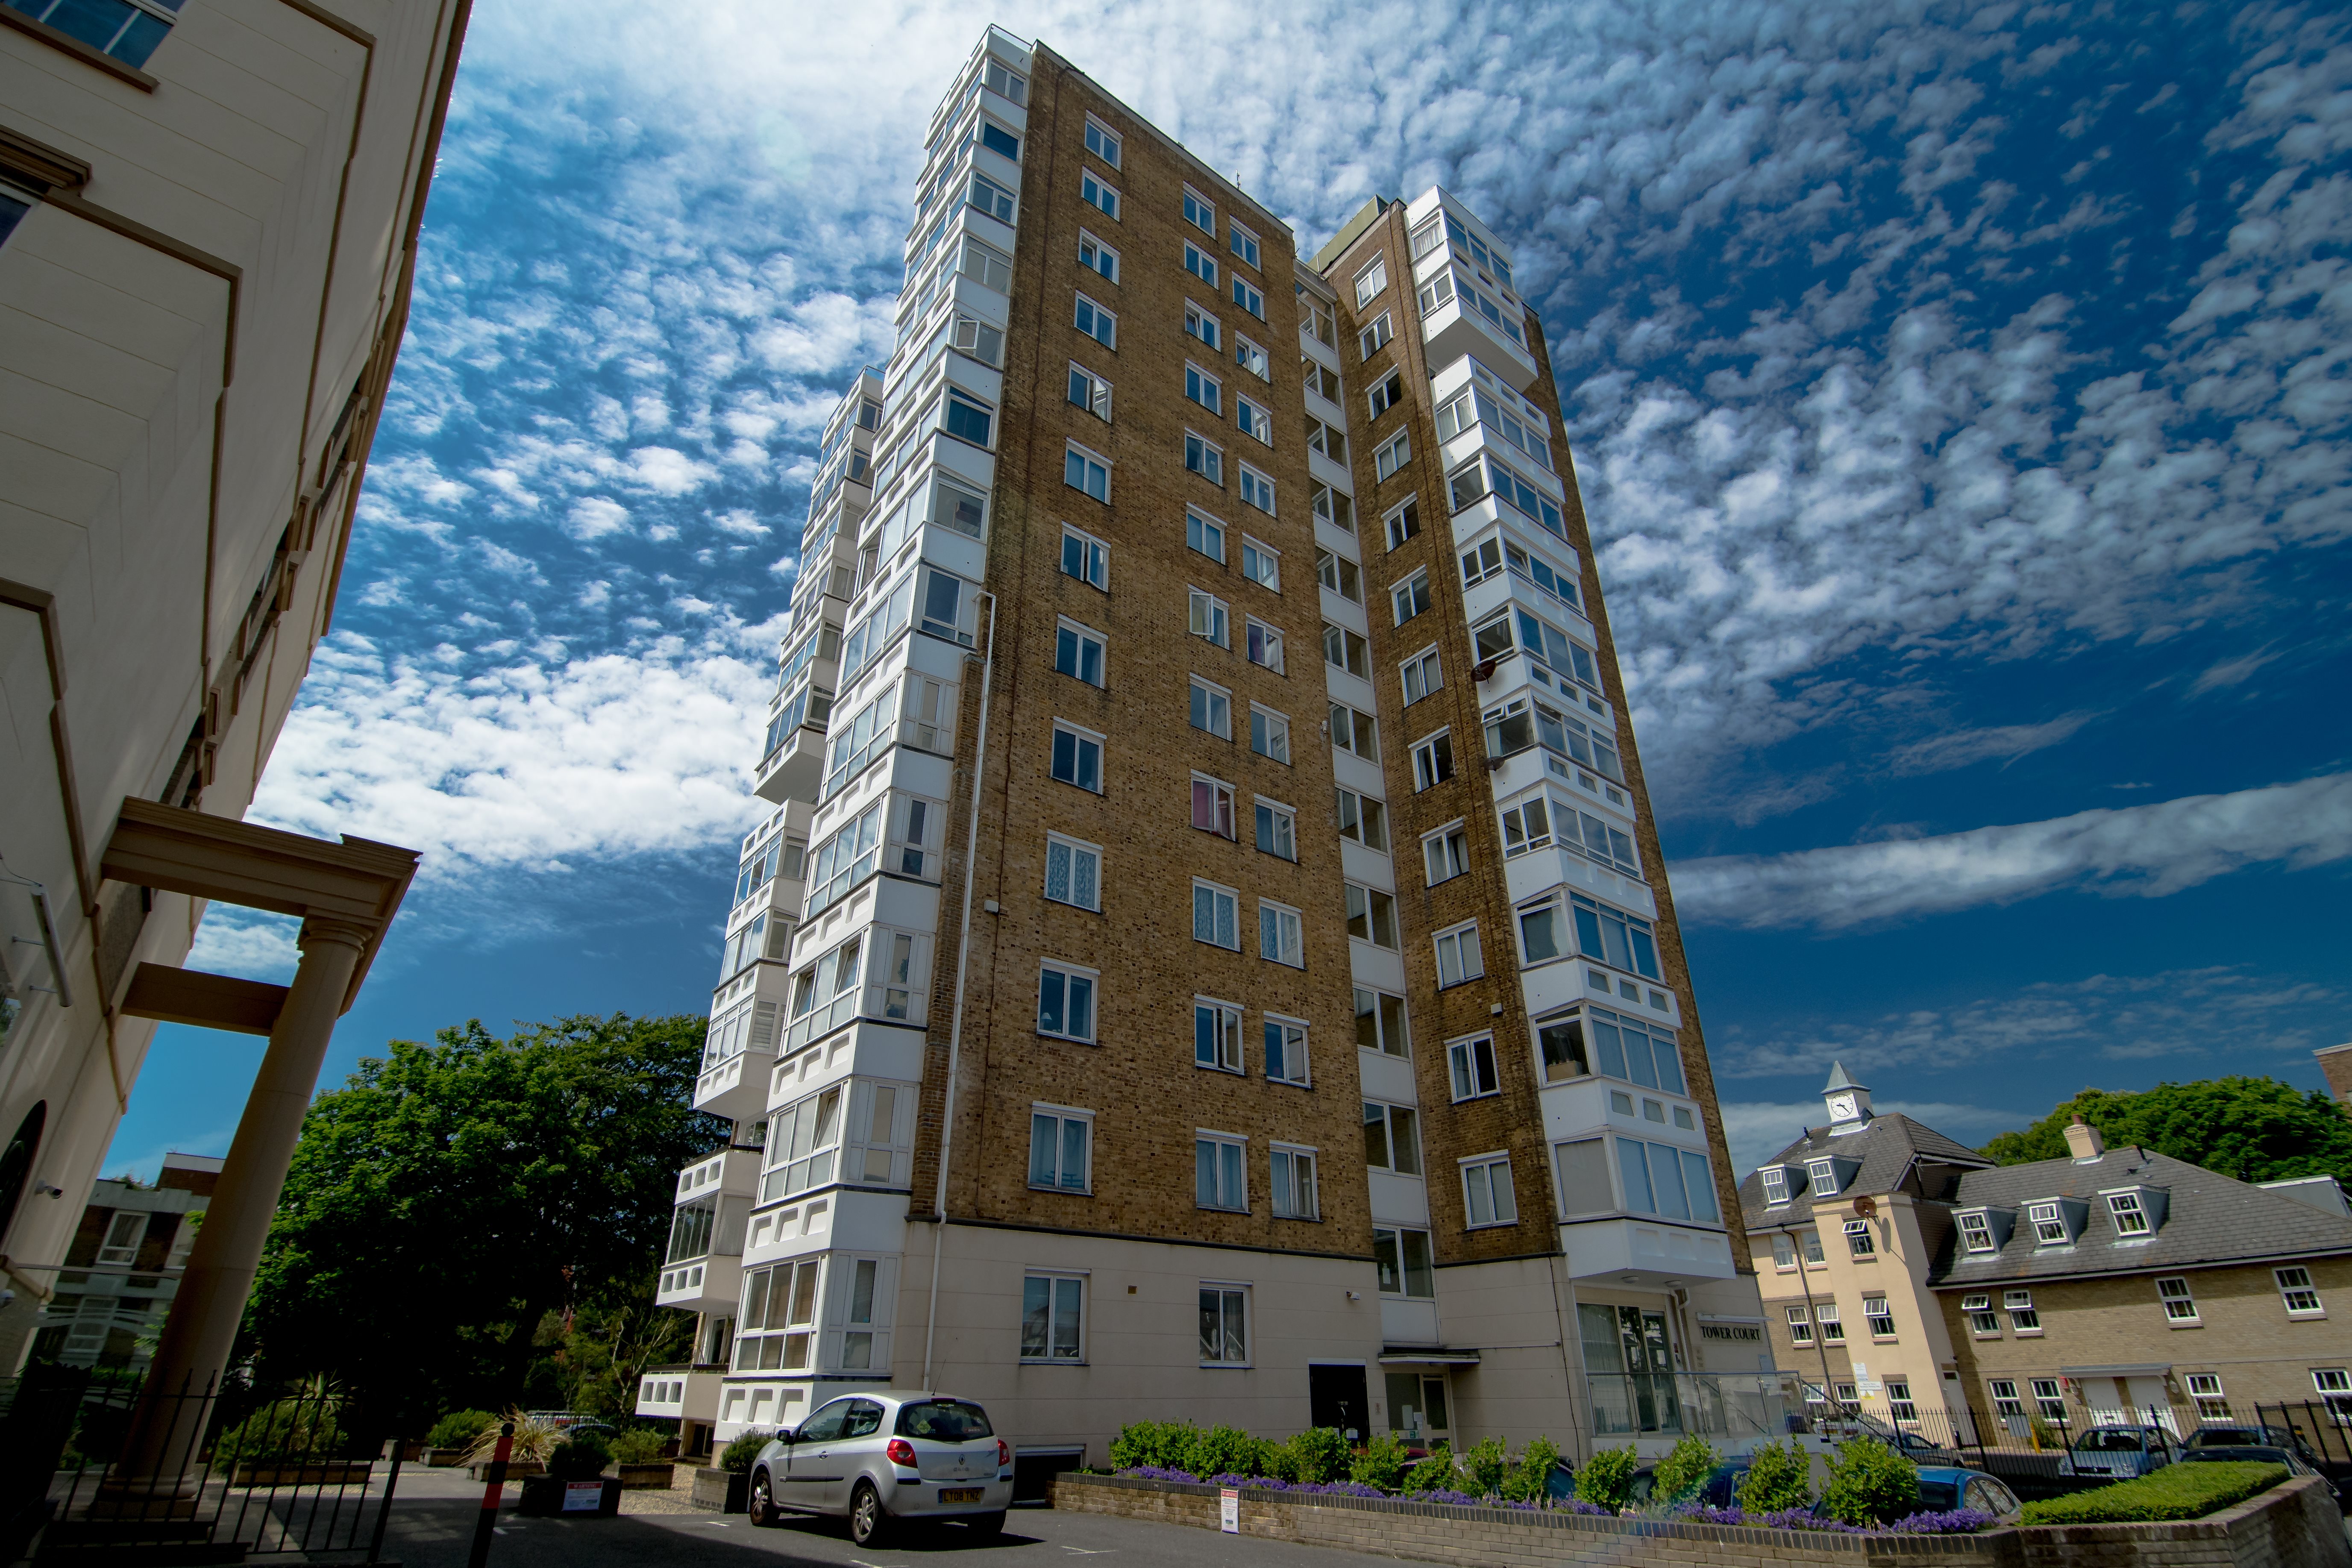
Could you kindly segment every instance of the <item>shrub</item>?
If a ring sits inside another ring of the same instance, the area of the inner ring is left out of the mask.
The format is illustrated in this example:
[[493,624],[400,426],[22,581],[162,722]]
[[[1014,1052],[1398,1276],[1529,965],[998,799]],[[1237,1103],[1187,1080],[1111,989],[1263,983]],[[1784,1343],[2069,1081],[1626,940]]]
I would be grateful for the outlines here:
[[1403,1482],[1403,1489],[1409,1493],[1448,1493],[1443,1500],[1452,1500],[1460,1494],[1454,1490],[1460,1479],[1454,1457],[1445,1444],[1440,1441],[1427,1457],[1413,1467]]
[[1505,1444],[1500,1437],[1489,1437],[1474,1445],[1463,1454],[1461,1467],[1471,1481],[1469,1490],[1481,1497],[1492,1496],[1498,1493],[1508,1472],[1508,1464]]
[[2284,1466],[2253,1462],[2172,1464],[2144,1477],[2068,1496],[2026,1503],[2020,1522],[2030,1525],[2194,1520],[2242,1501],[2289,1479]]
[[1547,1499],[1552,1473],[1559,1459],[1559,1452],[1556,1445],[1546,1436],[1538,1436],[1529,1440],[1518,1461],[1500,1488],[1501,1494],[1507,1500],[1538,1502]]
[[1613,1513],[1621,1510],[1630,1500],[1635,1471],[1639,1468],[1635,1448],[1631,1444],[1622,1448],[1597,1450],[1575,1478],[1577,1499]]
[[1199,1435],[1193,1445],[1193,1463],[1181,1467],[1204,1476],[1225,1474],[1257,1475],[1260,1445],[1257,1439],[1237,1427],[1220,1424]]
[[446,1413],[430,1429],[425,1438],[425,1446],[437,1449],[464,1448],[471,1446],[484,1432],[497,1426],[499,1418],[490,1411],[467,1409]]
[[546,1473],[551,1476],[569,1479],[587,1479],[598,1477],[611,1461],[611,1453],[600,1435],[583,1432],[571,1436],[552,1448],[546,1461]]
[[1305,1485],[1328,1484],[1349,1479],[1351,1468],[1351,1455],[1345,1436],[1335,1427],[1314,1427],[1295,1435],[1287,1445],[1296,1464],[1296,1482]]
[[1154,1468],[1182,1470],[1196,1474],[1204,1473],[1195,1463],[1195,1445],[1202,1434],[1191,1423],[1145,1421],[1127,1424],[1113,1441],[1109,1454],[1115,1469]]
[[1829,1479],[1822,1499],[1824,1511],[1832,1518],[1853,1525],[1880,1525],[1918,1510],[1919,1485],[1916,1467],[1876,1438],[1863,1436],[1843,1443],[1829,1463]]
[[622,1464],[646,1464],[660,1461],[668,1440],[662,1431],[650,1428],[634,1428],[621,1434],[612,1445],[614,1458]]
[[1300,1479],[1297,1455],[1287,1444],[1267,1439],[1257,1439],[1257,1457],[1251,1475],[1291,1485]]
[[1738,1483],[1736,1500],[1742,1510],[1761,1512],[1806,1508],[1813,1501],[1810,1479],[1810,1459],[1794,1439],[1786,1444],[1767,1443],[1757,1446],[1751,1456],[1749,1468]]
[[1702,1436],[1693,1434],[1683,1436],[1655,1468],[1655,1502],[1671,1503],[1691,1497],[1703,1488],[1715,1469],[1723,1462],[1720,1453]]
[[772,1439],[772,1433],[751,1429],[740,1435],[729,1443],[719,1455],[719,1468],[730,1473],[747,1473],[759,1454]]
[[331,1458],[341,1452],[349,1438],[340,1424],[340,1402],[298,1397],[272,1401],[216,1437],[213,1448],[218,1463],[247,1463]]
[[465,1458],[468,1463],[488,1463],[495,1458],[502,1424],[511,1423],[514,1430],[509,1458],[513,1462],[543,1462],[562,1437],[560,1430],[546,1417],[527,1415],[519,1409],[512,1409],[484,1428]]
[[1400,1485],[1412,1463],[1402,1437],[1392,1432],[1384,1432],[1376,1436],[1355,1458],[1351,1468],[1350,1478],[1358,1483],[1393,1492]]

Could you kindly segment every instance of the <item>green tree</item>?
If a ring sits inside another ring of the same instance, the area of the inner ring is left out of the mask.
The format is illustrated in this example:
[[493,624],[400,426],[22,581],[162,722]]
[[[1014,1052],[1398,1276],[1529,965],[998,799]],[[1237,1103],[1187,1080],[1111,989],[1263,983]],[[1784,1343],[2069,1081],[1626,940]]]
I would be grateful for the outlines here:
[[667,1240],[677,1170],[725,1141],[727,1123],[688,1109],[707,1026],[700,1016],[641,1017],[575,1016],[499,1039],[476,1021],[439,1032],[433,1045],[394,1040],[385,1058],[363,1059],[344,1088],[321,1094],[309,1111],[256,1286],[246,1330],[268,1373],[335,1372],[380,1420],[425,1416],[462,1404],[505,1407],[524,1389],[547,1315],[571,1313],[561,1340],[585,1336],[613,1347],[591,1374],[611,1381],[635,1359],[630,1342],[648,1341],[642,1284]]
[[2145,1091],[2116,1093],[2087,1088],[2030,1127],[1994,1137],[1980,1152],[2005,1165],[2068,1156],[2064,1130],[2077,1114],[2101,1132],[2109,1146],[2138,1145],[2245,1182],[2262,1182],[2325,1174],[2352,1185],[2352,1121],[2321,1090],[2304,1091],[2268,1077],[2231,1077],[2184,1083],[2163,1082]]

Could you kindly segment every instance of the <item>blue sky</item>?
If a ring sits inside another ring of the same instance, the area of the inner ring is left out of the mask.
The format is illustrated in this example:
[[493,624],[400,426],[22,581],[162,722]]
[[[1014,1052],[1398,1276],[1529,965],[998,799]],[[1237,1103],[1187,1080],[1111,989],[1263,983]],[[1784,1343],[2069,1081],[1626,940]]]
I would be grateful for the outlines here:
[[[373,466],[337,622],[263,784],[257,819],[422,847],[427,869],[328,1062],[329,1086],[386,1038],[580,1011],[703,1011],[772,661],[822,419],[859,364],[884,359],[925,119],[987,20],[1050,44],[1320,242],[1368,197],[1447,184],[1506,237],[1549,337],[1734,1148],[1742,1169],[1790,1135],[1835,1057],[1892,1104],[1975,1142],[2080,1089],[2248,1071],[2317,1085],[2310,1050],[2349,1038],[2344,910],[2352,841],[2347,595],[2352,582],[2352,18],[2321,6],[1669,5],[861,6],[781,27],[771,5],[719,0],[685,15],[591,1],[556,27],[509,0],[478,5],[429,210],[413,321]],[[261,1043],[166,1026],[141,1079],[109,1169],[226,1147]],[[191,962],[267,978],[291,969],[284,923],[218,910]]]

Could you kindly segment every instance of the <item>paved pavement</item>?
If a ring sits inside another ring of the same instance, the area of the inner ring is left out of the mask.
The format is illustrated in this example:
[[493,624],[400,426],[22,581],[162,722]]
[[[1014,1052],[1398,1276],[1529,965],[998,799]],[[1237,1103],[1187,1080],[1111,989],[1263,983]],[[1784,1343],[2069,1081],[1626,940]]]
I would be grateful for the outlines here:
[[[503,1509],[489,1557],[490,1568],[770,1568],[845,1565],[849,1568],[915,1568],[970,1562],[993,1568],[1040,1568],[1045,1564],[1118,1568],[1394,1568],[1398,1559],[1230,1536],[1206,1530],[1039,1509],[1014,1510],[1002,1537],[975,1542],[955,1526],[912,1533],[887,1551],[860,1550],[848,1540],[844,1521],[796,1519],[776,1528],[753,1529],[741,1515],[672,1511],[674,1493],[624,1493],[624,1517],[593,1520],[523,1519]],[[478,1510],[481,1489],[458,1476],[418,1476],[404,1468],[391,1518],[384,1555],[413,1568],[464,1568]]]

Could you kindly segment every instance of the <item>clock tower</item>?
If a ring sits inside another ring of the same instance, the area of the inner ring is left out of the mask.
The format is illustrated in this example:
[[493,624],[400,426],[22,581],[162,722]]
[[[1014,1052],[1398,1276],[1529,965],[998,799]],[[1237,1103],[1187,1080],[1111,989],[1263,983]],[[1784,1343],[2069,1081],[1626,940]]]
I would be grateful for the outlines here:
[[1822,1092],[1831,1118],[1830,1132],[1832,1136],[1860,1131],[1866,1127],[1873,1115],[1869,1100],[1869,1089],[1852,1079],[1841,1062],[1833,1064],[1832,1073]]

